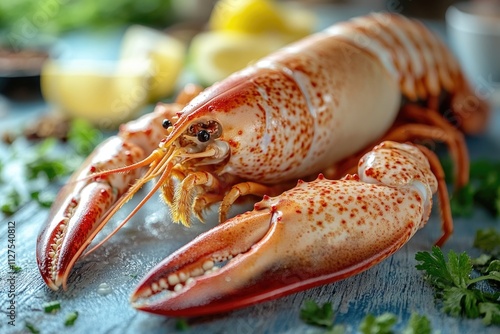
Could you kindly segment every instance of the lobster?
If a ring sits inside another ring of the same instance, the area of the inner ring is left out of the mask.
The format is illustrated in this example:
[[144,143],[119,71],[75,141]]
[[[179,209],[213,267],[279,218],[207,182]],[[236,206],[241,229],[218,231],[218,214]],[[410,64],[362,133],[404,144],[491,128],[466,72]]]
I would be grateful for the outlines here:
[[[133,305],[142,310],[167,315],[197,315],[229,310],[348,277],[372,266],[399,249],[428,219],[434,192],[439,194],[444,232],[437,244],[442,245],[452,233],[453,227],[442,170],[436,157],[425,147],[396,143],[425,139],[443,142],[448,146],[455,165],[455,187],[468,183],[468,154],[463,134],[479,134],[487,122],[489,111],[488,104],[475,95],[454,58],[441,41],[420,23],[396,14],[376,13],[338,24],[286,47],[200,92],[191,86],[172,104],[158,104],[154,112],[121,126],[119,134],[102,143],[61,190],[37,241],[37,260],[41,276],[49,287],[56,290],[62,285],[65,290],[70,270],[97,234],[118,210],[147,182],[155,180],[154,185],[137,206],[103,242],[113,235],[158,191],[171,209],[172,220],[190,226],[193,216],[203,219],[203,211],[218,202],[220,225],[202,235],[164,260],[144,278],[132,296]],[[236,201],[248,195],[264,197],[251,211],[226,220],[229,209]],[[281,275],[296,273],[301,281],[286,282]],[[227,263],[218,270],[217,261]]]

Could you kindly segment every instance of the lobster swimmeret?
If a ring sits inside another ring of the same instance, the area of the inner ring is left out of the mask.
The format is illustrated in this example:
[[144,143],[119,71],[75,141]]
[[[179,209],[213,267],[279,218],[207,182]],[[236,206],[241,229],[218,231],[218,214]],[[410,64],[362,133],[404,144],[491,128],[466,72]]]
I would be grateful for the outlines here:
[[[220,201],[220,226],[204,234],[163,261],[142,281],[131,298],[139,309],[161,314],[194,315],[225,311],[354,275],[382,260],[400,248],[428,220],[434,192],[439,192],[443,222],[443,235],[437,244],[442,244],[452,233],[452,225],[446,190],[438,160],[426,148],[395,142],[430,139],[446,143],[455,162],[456,187],[468,182],[468,156],[462,133],[479,133],[486,123],[489,111],[487,104],[474,94],[454,58],[441,42],[420,23],[395,14],[373,14],[336,25],[276,52],[198,94],[196,89],[183,94],[174,105],[159,104],[153,113],[122,126],[118,135],[101,144],[62,190],[38,239],[37,259],[42,277],[50,288],[65,287],[71,268],[96,235],[119,208],[148,181],[155,180],[155,185],[141,203],[140,208],[158,189],[171,209],[173,221],[189,225],[193,214],[203,219],[203,210]],[[228,210],[238,198],[246,195],[265,196],[254,210],[225,221]],[[286,282],[279,278],[296,273],[301,281]],[[301,182],[292,189],[299,179],[316,179],[312,182]],[[217,261],[229,261],[217,271]],[[359,174],[344,174],[353,172],[359,160]],[[138,208],[122,222],[128,221]],[[372,150],[373,145],[387,141]]]

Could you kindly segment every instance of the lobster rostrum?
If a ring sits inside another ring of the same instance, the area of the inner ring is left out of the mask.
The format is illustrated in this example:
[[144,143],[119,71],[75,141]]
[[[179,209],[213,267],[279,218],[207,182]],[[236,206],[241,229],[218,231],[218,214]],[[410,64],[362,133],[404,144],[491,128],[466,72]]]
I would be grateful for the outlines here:
[[[456,187],[468,182],[468,156],[462,132],[479,133],[486,123],[489,111],[487,104],[474,94],[454,58],[441,42],[420,23],[395,14],[376,13],[338,24],[272,54],[199,93],[198,88],[188,88],[173,105],[159,104],[154,112],[122,126],[118,135],[101,144],[61,191],[38,238],[37,259],[42,277],[51,289],[65,287],[72,267],[96,235],[122,205],[147,182],[154,180],[155,184],[141,202],[120,225],[124,224],[158,190],[171,209],[172,220],[190,226],[193,214],[202,220],[204,209],[220,201],[219,220],[224,223],[203,235],[162,262],[144,279],[132,296],[138,308],[156,313],[193,315],[225,311],[347,277],[368,268],[399,249],[428,219],[434,192],[438,189],[442,209],[443,235],[437,243],[441,245],[452,232],[452,224],[442,173],[434,156],[426,148],[396,143],[418,139],[428,139],[445,142],[455,163]],[[265,196],[252,211],[225,221],[229,209],[238,198],[246,195]],[[295,274],[302,279],[284,281],[278,276]],[[216,261],[229,261],[218,271]],[[316,179],[312,182],[301,182],[292,189],[299,179]],[[337,254],[333,258],[323,259],[324,254]],[[354,172],[359,160],[359,174],[345,174]],[[371,151],[372,146],[387,140]]]

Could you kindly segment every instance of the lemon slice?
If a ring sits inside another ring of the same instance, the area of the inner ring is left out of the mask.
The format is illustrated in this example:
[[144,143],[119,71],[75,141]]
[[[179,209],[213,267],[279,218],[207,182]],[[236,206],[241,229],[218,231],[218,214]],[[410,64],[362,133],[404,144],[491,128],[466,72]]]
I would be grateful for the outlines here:
[[277,32],[282,32],[285,28],[285,24],[284,19],[280,12],[279,8],[273,1],[265,0],[222,0],[217,3],[212,12],[210,20],[210,27],[214,30],[226,30],[250,33]]
[[148,102],[155,102],[171,94],[174,90],[178,79],[182,70],[186,53],[186,47],[184,43],[166,34],[156,30],[142,26],[136,25],[128,28],[124,35],[121,50],[120,60],[134,60],[149,59],[152,65],[151,70],[151,78],[150,89],[148,97]]
[[263,57],[286,44],[286,40],[278,36],[260,35],[223,31],[212,31],[199,34],[192,40],[190,52],[191,65],[200,82],[205,85],[209,85],[215,82],[223,79],[232,73],[245,67],[252,62],[257,60]]
[[139,112],[146,102],[148,95],[149,82],[151,69],[147,60],[137,61],[123,61],[118,64],[116,62],[75,60],[61,62],[50,60],[44,64],[41,73],[41,85],[42,93],[46,101],[56,106],[63,112],[72,117],[85,118],[100,127],[110,129],[132,118]]

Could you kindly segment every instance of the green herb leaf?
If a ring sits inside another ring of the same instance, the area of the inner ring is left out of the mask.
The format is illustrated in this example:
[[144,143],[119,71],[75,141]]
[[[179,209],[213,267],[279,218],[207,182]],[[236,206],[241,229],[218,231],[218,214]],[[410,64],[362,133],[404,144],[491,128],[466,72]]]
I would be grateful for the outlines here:
[[33,180],[37,178],[41,175],[45,175],[49,181],[53,181],[58,177],[66,175],[70,173],[67,162],[63,159],[53,159],[46,157],[40,157],[40,158],[30,162],[26,164],[27,172],[27,176],[29,180]]
[[182,318],[178,318],[176,321],[175,328],[180,331],[185,331],[189,329],[189,325],[186,319]]
[[49,152],[55,148],[57,144],[57,140],[56,139],[51,137],[52,138],[47,138],[38,144],[35,148],[36,151],[38,156],[44,156],[48,154]]
[[324,334],[344,334],[345,332],[345,327],[341,325],[336,325],[332,328],[327,330]]
[[328,302],[320,306],[315,302],[311,300],[306,300],[300,312],[300,318],[307,323],[312,325],[321,326],[329,328],[333,327],[334,318],[334,314],[332,304]]
[[73,311],[75,312],[69,313],[66,317],[66,319],[64,325],[67,326],[73,326],[78,317],[78,313],[77,311]]
[[432,330],[431,324],[429,319],[426,316],[420,315],[416,313],[412,313],[410,317],[409,322],[407,326],[403,331],[402,334],[431,334]]
[[0,210],[4,213],[8,215],[10,215],[14,213],[18,210],[22,203],[22,199],[20,193],[15,189],[11,189],[7,194],[5,200],[5,202],[1,205]]
[[491,261],[485,271],[486,274],[492,275],[496,277],[500,271],[500,260],[495,260]]
[[55,195],[47,192],[33,191],[30,195],[31,199],[35,200],[41,207],[49,208],[53,203],[55,199]]
[[11,270],[15,273],[19,273],[22,269],[21,267],[16,265],[17,264],[14,264],[10,266]]
[[102,139],[102,133],[97,129],[89,122],[85,120],[81,119],[76,119],[72,121],[70,129],[68,135],[68,143],[72,146],[76,153],[82,156],[88,156],[94,149]]
[[432,247],[432,253],[426,252],[420,252],[416,253],[415,259],[422,263],[417,265],[416,268],[419,270],[423,270],[427,273],[429,281],[436,287],[440,289],[443,289],[454,285],[454,279],[452,275],[448,269],[446,261],[442,252],[439,247]]
[[451,205],[452,214],[458,216],[471,217],[474,211],[474,197],[476,192],[472,185],[467,184],[451,195],[450,205]]
[[52,301],[44,304],[43,307],[45,313],[54,313],[60,310],[61,309],[61,305],[60,301],[56,300],[57,301]]
[[[480,281],[490,280],[500,282],[500,274],[497,262],[492,263],[490,270],[485,275],[474,278],[470,278],[472,271],[472,262],[467,254],[463,253],[458,255],[453,251],[449,251],[447,262],[439,247],[434,247],[431,254],[427,252],[420,252],[416,254],[416,259],[422,263],[417,265],[417,269],[426,271],[429,281],[435,286],[438,291],[438,296],[443,299],[443,310],[447,313],[455,317],[464,316],[470,318],[477,318],[482,317],[484,322],[491,322],[495,315],[494,311],[497,310],[489,305],[481,307],[481,304],[486,302],[496,305],[500,305],[499,297],[500,293],[489,294],[473,287]],[[483,267],[488,263],[488,268],[492,261],[484,257],[479,261]]]
[[392,329],[397,322],[397,318],[394,314],[388,313],[383,314],[376,317],[372,314],[368,314],[362,321],[358,329],[364,334],[388,334],[392,333]]
[[488,254],[482,254],[477,258],[471,259],[473,267],[476,268],[479,266],[486,266],[493,260],[493,256]]
[[484,314],[483,321],[484,325],[492,325],[490,324],[500,325],[500,305],[497,301],[497,303],[488,302],[484,302],[479,304],[479,309],[481,314]]
[[34,325],[28,322],[25,323],[25,328],[31,333],[35,334],[39,334],[40,332]]
[[495,257],[500,257],[500,233],[491,227],[490,229],[481,229],[476,232],[474,243],[473,242],[474,247],[478,248],[490,254]]
[[[453,215],[466,216],[470,216],[473,212],[475,205],[480,205],[489,211],[493,216],[500,216],[500,162],[495,162],[488,160],[477,160],[470,163],[470,183],[456,192],[451,196],[451,206]],[[454,182],[450,178],[452,174],[451,159],[444,159],[441,161],[445,172],[447,184]]]

